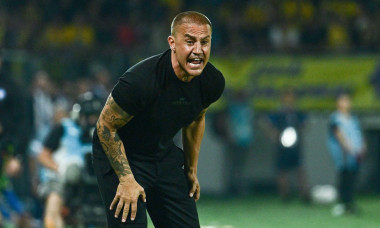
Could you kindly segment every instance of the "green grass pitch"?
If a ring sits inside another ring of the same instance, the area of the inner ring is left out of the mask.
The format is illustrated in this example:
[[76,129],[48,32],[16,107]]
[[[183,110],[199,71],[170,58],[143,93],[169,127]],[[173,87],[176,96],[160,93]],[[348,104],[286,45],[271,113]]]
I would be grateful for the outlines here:
[[[253,195],[251,196],[229,199],[204,197],[197,203],[198,211],[202,228],[253,228],[257,227],[262,228],[281,228],[285,227],[294,228],[318,228],[322,227],[325,228],[337,228],[341,227],[348,228],[375,228],[380,227],[380,195],[360,196],[356,199],[361,210],[360,215],[343,215],[339,217],[332,216],[331,211],[332,205],[306,205],[297,200],[284,203],[274,196]],[[151,222],[149,228],[153,227]]]

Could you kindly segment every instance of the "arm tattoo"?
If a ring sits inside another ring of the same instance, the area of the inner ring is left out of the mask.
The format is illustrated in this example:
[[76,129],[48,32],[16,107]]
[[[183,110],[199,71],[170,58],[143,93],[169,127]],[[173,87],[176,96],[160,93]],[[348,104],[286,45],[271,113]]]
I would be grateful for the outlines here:
[[112,166],[119,178],[123,176],[126,176],[132,173],[125,153],[125,149],[122,141],[117,133],[117,129],[120,128],[130,121],[134,117],[124,111],[121,107],[116,104],[111,95],[110,95],[100,116],[97,125],[97,130],[100,141],[103,148]]
[[106,140],[104,141],[109,141],[111,134],[111,133],[107,127],[103,126],[103,128],[102,137]]

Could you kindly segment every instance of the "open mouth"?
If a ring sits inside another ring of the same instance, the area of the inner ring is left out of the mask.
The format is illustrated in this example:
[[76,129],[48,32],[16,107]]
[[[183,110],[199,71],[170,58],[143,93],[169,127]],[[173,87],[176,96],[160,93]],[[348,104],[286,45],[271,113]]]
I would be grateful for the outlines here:
[[203,61],[203,59],[201,58],[189,58],[187,62],[188,62],[191,67],[198,67],[202,65]]

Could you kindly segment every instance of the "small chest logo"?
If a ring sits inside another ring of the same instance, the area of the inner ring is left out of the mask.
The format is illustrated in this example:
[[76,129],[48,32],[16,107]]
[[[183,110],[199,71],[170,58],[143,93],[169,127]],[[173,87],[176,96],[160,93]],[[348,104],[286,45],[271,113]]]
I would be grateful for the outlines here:
[[172,102],[173,105],[191,105],[191,102],[186,100],[186,98],[182,97],[177,100]]

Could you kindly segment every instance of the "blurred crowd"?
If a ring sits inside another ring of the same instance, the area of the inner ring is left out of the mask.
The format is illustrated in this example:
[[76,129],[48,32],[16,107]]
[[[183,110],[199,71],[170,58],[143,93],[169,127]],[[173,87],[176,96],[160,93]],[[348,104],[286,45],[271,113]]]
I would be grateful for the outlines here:
[[244,53],[268,51],[297,51],[301,52],[310,51],[361,50],[370,51],[379,50],[380,45],[379,16],[380,3],[374,0],[362,1],[343,0],[339,1],[321,0],[266,0],[244,1],[218,0],[203,1],[199,0],[162,0],[158,1],[146,0],[115,1],[99,0],[90,1],[80,0],[61,0],[57,1],[49,0],[40,1],[14,0],[3,0],[0,4],[0,46],[12,49],[25,49],[35,51],[93,51],[97,53],[111,51],[116,49],[131,53],[163,50],[167,45],[164,38],[169,34],[169,26],[172,19],[179,11],[192,9],[202,12],[209,16],[213,24],[213,45],[214,53]]
[[352,53],[370,53],[379,51],[380,45],[379,15],[380,5],[379,0],[359,1],[343,0],[339,1],[317,0],[263,0],[247,1],[213,0],[208,1],[168,0],[153,1],[149,0],[112,1],[106,0],[96,0],[92,1],[78,0],[41,1],[33,0],[2,0],[0,4],[0,46],[3,50],[4,62],[8,62],[10,66],[5,66],[7,73],[29,83],[35,71],[41,68],[47,70],[55,81],[72,80],[90,75],[93,68],[100,64],[107,66],[114,80],[137,60],[163,51],[168,48],[166,37],[170,34],[170,22],[178,12],[184,10],[195,10],[205,13],[213,23],[213,56],[251,55],[261,53]]
[[[35,71],[29,84],[19,82],[9,75],[4,74],[1,55],[0,58],[0,186],[0,227],[40,227],[45,206],[43,204],[47,195],[42,198],[41,186],[44,181],[45,175],[42,168],[57,165],[58,160],[63,163],[65,155],[56,151],[66,151],[61,145],[67,133],[71,133],[76,131],[81,132],[68,139],[67,145],[72,146],[77,145],[76,149],[66,150],[72,151],[82,159],[82,167],[86,161],[85,156],[92,150],[88,148],[97,117],[111,89],[110,84],[110,74],[107,68],[100,66],[95,67],[92,74],[87,77],[77,78],[76,80],[68,79],[61,81],[54,81],[48,72],[41,70]],[[68,128],[65,134],[61,133],[57,135],[57,129]],[[90,107],[95,102],[97,107]],[[57,175],[66,177],[64,173]],[[61,209],[56,211],[61,214]],[[92,191],[93,195],[98,192]],[[56,200],[53,204],[58,205]],[[88,151],[79,152],[84,149]],[[59,158],[54,157],[59,154]]]

